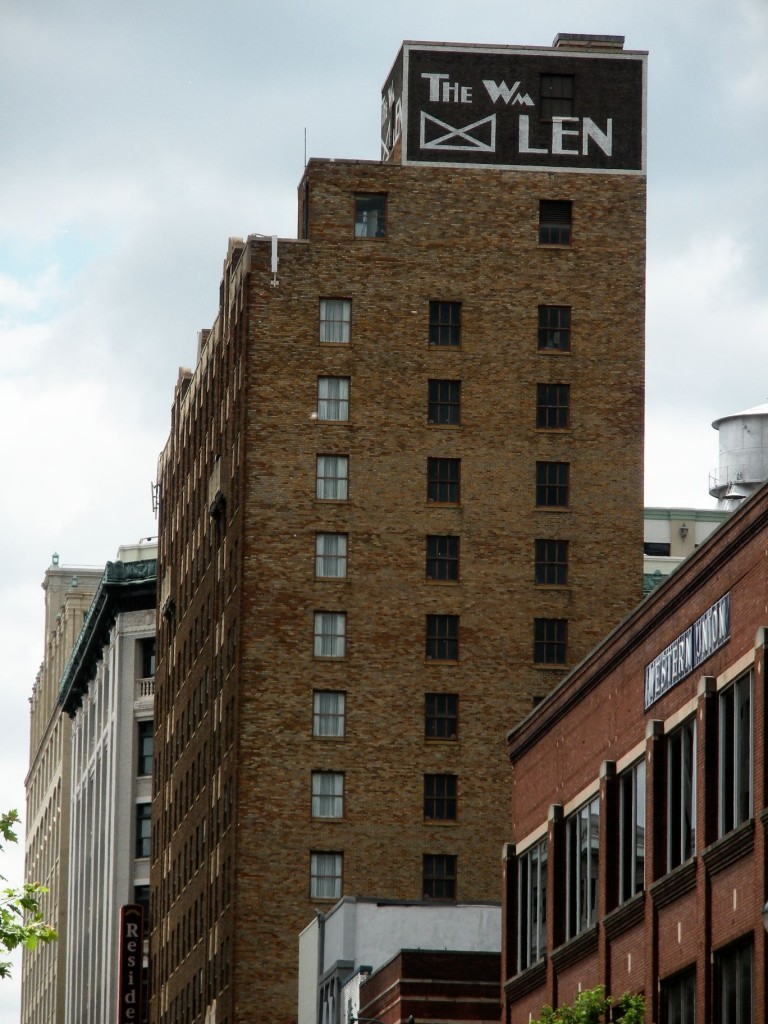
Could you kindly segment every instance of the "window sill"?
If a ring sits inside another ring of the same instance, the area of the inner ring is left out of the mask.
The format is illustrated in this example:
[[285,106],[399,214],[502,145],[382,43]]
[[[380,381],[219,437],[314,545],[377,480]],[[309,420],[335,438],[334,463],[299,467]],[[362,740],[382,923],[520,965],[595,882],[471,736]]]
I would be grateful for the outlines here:
[[573,427],[537,427],[535,429],[537,434],[549,434],[568,435],[573,433]]
[[424,582],[431,586],[447,586],[454,587],[459,585],[459,579],[452,580],[448,579],[436,579],[427,577]]
[[351,582],[348,576],[342,577],[332,577],[317,576],[314,577],[317,582],[331,583],[344,584],[348,584]]
[[313,662],[332,663],[343,663],[347,660],[347,656],[325,656],[313,654]]
[[430,508],[438,507],[439,508],[461,508],[461,502],[445,502],[433,501],[428,499],[426,503],[427,507]]
[[311,816],[311,820],[313,823],[332,824],[346,824],[347,822],[344,817],[333,817]]
[[552,355],[559,355],[570,356],[572,353],[571,349],[564,349],[545,347],[539,347],[537,350],[539,354]]
[[537,505],[534,509],[538,512],[547,512],[566,513],[572,510],[570,506],[551,506]]
[[546,670],[562,672],[562,671],[566,671],[570,668],[567,663],[537,663],[536,662],[532,663],[532,668],[539,670]]
[[423,824],[430,827],[435,826],[442,827],[440,826],[457,827],[460,823],[455,819],[437,819],[423,818]]
[[454,666],[458,666],[460,663],[458,659],[425,658],[425,664],[430,666],[435,665]]
[[444,423],[433,421],[428,421],[426,425],[428,428],[447,428],[453,430],[460,429],[462,423]]

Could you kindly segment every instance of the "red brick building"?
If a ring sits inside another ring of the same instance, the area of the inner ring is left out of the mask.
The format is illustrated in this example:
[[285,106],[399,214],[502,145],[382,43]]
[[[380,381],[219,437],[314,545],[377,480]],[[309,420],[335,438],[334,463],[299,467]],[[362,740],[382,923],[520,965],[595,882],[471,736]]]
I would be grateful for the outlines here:
[[766,650],[768,646],[768,488],[764,488],[737,511],[650,596],[507,737],[513,772],[512,846],[507,847],[502,958],[504,1022],[525,1022],[545,1004],[570,1003],[579,989],[604,984],[610,993],[643,992],[648,1003],[647,1020],[665,1024],[748,1024],[766,1020],[766,932],[761,918],[768,891],[766,873]]
[[299,189],[298,239],[232,239],[225,262],[215,323],[201,335],[196,368],[180,372],[169,438],[159,462],[159,581],[152,887],[152,1021],[156,1024],[295,1020],[297,935],[312,916],[347,892],[400,899],[485,900],[498,898],[498,852],[507,834],[497,801],[508,785],[502,725],[520,719],[638,600],[641,592],[645,225],[644,105],[645,54],[623,50],[622,39],[561,37],[551,49],[405,44],[384,90],[383,162],[310,160]]

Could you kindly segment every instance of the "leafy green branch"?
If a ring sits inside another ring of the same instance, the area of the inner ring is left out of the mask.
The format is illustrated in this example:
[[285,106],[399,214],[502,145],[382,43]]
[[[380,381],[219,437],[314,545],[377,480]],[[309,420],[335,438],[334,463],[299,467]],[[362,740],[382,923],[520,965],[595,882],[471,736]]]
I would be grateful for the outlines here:
[[[0,890],[0,956],[21,946],[33,951],[40,942],[48,942],[57,939],[56,931],[45,922],[40,907],[39,897],[48,890],[38,883],[26,883],[20,888],[7,887]],[[19,822],[18,811],[12,810],[0,815],[0,852],[8,842],[18,842],[15,827]],[[10,961],[0,960],[0,978],[9,976],[11,965]],[[0,882],[6,882],[5,878],[0,874]]]

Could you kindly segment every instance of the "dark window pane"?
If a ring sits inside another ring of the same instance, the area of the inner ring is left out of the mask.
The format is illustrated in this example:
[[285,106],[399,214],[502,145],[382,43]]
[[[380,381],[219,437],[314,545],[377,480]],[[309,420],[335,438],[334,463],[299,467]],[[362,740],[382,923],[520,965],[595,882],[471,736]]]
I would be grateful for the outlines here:
[[423,894],[425,899],[456,899],[456,857],[449,855],[424,855],[423,862]]
[[567,507],[569,503],[569,463],[555,462],[536,462],[536,505],[543,507]]
[[569,245],[571,241],[572,203],[568,200],[539,200],[539,243],[547,245]]
[[429,502],[453,504],[458,504],[460,497],[460,460],[449,458],[428,458],[428,491],[427,498]]
[[425,694],[425,738],[456,740],[458,733],[458,697],[454,694]]
[[568,559],[568,542],[560,540],[535,540],[535,583],[542,585],[565,585],[567,581]]
[[457,347],[461,344],[461,302],[429,301],[429,345]]
[[355,236],[359,238],[382,237],[386,236],[386,195],[378,194],[357,194],[355,198]]
[[459,615],[427,615],[426,620],[426,659],[431,660],[458,660],[458,643]]
[[456,804],[457,776],[448,774],[430,774],[424,776],[424,818],[430,820],[456,820]]
[[539,305],[538,310],[538,346],[539,350],[562,351],[570,351],[571,320],[571,309],[567,306],[561,306]]
[[565,429],[569,427],[570,388],[568,384],[547,384],[537,384],[537,400],[536,423],[537,428],[548,429]]
[[566,663],[567,629],[567,619],[540,619],[536,618],[534,622],[534,663],[539,664],[555,664],[560,665]]
[[461,382],[456,380],[428,380],[428,423],[433,424],[445,424],[458,425],[460,421],[460,406]]
[[426,579],[456,581],[459,577],[459,536],[428,535],[426,539]]
[[137,774],[141,776],[151,775],[153,768],[153,746],[154,724],[152,720],[146,721],[147,720],[138,722],[138,759]]

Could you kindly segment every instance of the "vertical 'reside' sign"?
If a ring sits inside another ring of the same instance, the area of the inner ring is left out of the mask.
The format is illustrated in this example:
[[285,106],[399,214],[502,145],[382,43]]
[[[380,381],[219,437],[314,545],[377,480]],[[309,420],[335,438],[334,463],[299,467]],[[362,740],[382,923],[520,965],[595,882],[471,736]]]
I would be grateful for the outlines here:
[[382,159],[390,160],[399,142],[398,162],[474,166],[645,174],[645,109],[646,53],[637,51],[545,48],[404,43],[382,92]]
[[142,994],[141,990],[143,958],[144,920],[143,908],[139,905],[124,905],[120,909],[118,964],[118,1005],[117,1020],[118,1024],[139,1024],[141,1018]]

